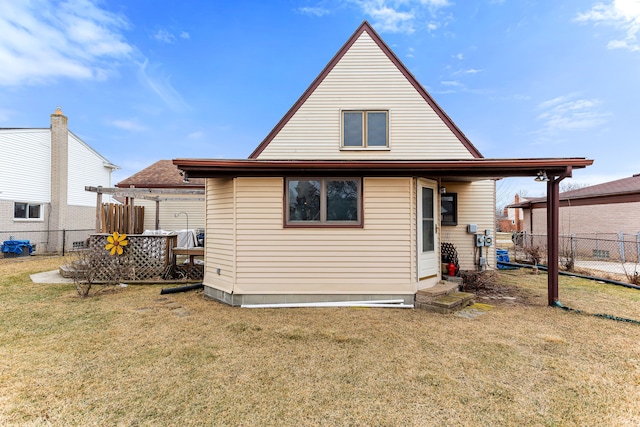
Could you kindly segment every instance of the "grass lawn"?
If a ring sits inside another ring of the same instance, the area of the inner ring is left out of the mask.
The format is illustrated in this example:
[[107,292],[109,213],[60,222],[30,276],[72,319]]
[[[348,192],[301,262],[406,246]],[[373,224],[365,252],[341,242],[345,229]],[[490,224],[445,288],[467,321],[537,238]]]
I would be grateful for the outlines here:
[[[0,260],[0,425],[188,425],[297,426],[302,425],[433,426],[640,426],[640,325],[573,313],[546,306],[546,275],[522,271],[501,272],[494,277],[494,284],[481,291],[479,301],[496,306],[485,314],[472,319],[405,309],[316,308],[312,309],[236,309],[205,299],[201,292],[160,295],[161,285],[142,285],[114,289],[80,300],[73,284],[33,284],[28,274],[51,270],[66,262],[65,258],[29,258]],[[573,278],[560,277],[560,300],[564,305],[592,313],[603,313],[640,320],[640,291]]]

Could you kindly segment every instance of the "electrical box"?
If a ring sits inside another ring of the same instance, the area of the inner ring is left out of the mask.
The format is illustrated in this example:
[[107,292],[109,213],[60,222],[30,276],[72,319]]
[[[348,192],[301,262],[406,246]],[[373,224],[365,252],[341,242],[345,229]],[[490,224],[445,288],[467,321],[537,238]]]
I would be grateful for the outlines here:
[[485,236],[484,241],[484,246],[485,246],[489,247],[493,245],[493,237],[491,236]]
[[475,243],[476,247],[481,247],[485,246],[485,236],[481,234],[476,234],[475,237]]
[[482,266],[486,266],[487,264],[486,258],[484,257],[480,257],[479,260],[479,265]]
[[491,235],[491,231],[490,229],[486,229],[484,232],[485,236],[489,236]]
[[477,224],[468,224],[467,232],[470,233],[477,233]]

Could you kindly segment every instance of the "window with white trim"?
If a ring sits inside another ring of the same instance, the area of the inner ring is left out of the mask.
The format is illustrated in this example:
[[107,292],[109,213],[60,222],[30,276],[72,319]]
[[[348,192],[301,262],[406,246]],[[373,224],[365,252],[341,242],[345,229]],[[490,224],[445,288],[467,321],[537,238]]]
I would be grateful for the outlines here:
[[14,205],[14,219],[33,219],[38,220],[42,219],[42,213],[43,209],[41,204],[35,204],[15,202]]
[[362,222],[361,204],[362,194],[361,178],[286,178],[286,225],[292,226],[359,226]]
[[378,110],[372,110],[370,111],[342,111],[342,147],[349,148],[383,148],[389,146],[388,129],[388,111]]

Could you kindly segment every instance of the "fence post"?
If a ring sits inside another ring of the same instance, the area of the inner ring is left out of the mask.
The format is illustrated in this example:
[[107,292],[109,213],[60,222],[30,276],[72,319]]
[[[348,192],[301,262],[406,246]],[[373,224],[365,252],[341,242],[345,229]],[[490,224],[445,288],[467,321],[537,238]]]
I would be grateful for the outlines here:
[[66,237],[66,229],[63,229],[62,232],[62,256],[65,256]]
[[636,235],[636,244],[637,248],[636,257],[636,262],[639,263],[640,263],[640,233],[639,231]]
[[623,232],[619,232],[618,234],[620,251],[621,262],[624,263],[625,261],[625,251],[624,238],[624,234]]
[[576,245],[576,234],[574,233],[572,233],[570,238],[571,250],[571,256],[575,263],[576,258],[576,254],[577,250]]

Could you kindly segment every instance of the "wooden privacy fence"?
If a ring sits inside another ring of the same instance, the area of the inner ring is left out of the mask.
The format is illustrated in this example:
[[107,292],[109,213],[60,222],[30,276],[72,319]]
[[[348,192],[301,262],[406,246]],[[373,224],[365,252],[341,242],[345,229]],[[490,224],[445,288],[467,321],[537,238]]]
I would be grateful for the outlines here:
[[144,207],[109,203],[102,204],[101,229],[95,231],[110,234],[114,232],[129,234],[142,234],[144,231]]

